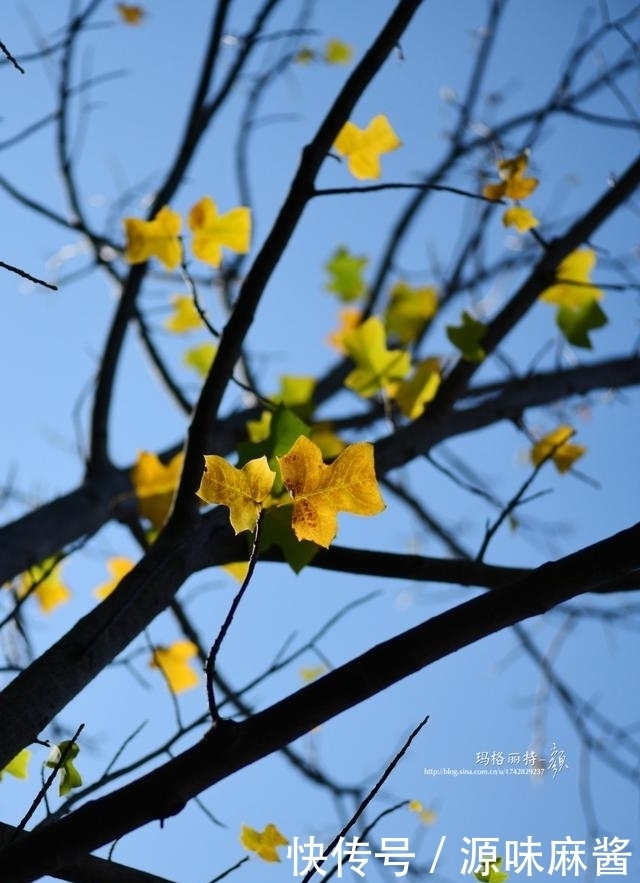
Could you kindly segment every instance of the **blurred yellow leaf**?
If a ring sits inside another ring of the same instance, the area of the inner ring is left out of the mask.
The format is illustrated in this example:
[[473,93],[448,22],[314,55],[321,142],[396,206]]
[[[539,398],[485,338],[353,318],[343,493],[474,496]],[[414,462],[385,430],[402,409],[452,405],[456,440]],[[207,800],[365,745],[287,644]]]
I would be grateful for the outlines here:
[[117,3],[116,8],[123,22],[129,25],[137,25],[141,23],[146,14],[144,9],[140,6],[121,3]]
[[233,562],[222,566],[222,569],[228,573],[236,580],[240,583],[243,583],[246,577],[249,566],[249,561],[242,561],[240,562]]
[[247,432],[249,439],[252,443],[257,443],[263,441],[269,437],[272,418],[272,411],[268,410],[264,410],[258,420],[253,420],[247,421],[246,426]]
[[304,667],[300,669],[300,675],[302,682],[309,683],[317,679],[326,673],[326,666],[322,665],[319,665],[314,667]]
[[207,376],[216,354],[218,348],[212,343],[208,341],[203,343],[189,348],[183,353],[183,361],[186,366],[196,371],[197,374],[204,378]]
[[567,472],[577,460],[585,454],[587,449],[585,446],[569,443],[569,439],[575,434],[572,427],[565,425],[561,425],[535,443],[530,452],[530,459],[534,466],[538,466],[553,451],[551,458],[559,473]]
[[331,333],[327,338],[327,343],[340,352],[345,353],[343,338],[345,334],[357,327],[360,323],[362,314],[361,311],[353,308],[344,308],[339,311],[339,319],[340,323],[338,329]]
[[174,295],[171,299],[173,310],[172,314],[165,320],[164,327],[169,331],[176,334],[183,334],[203,327],[203,322],[196,308],[192,297],[188,295]]
[[153,653],[149,666],[161,670],[171,691],[175,694],[188,690],[198,685],[200,676],[190,666],[189,661],[198,654],[197,646],[190,641],[180,640],[173,643],[168,647],[157,647]]
[[417,363],[413,376],[400,382],[391,396],[397,403],[402,413],[411,420],[417,419],[423,414],[425,407],[435,396],[440,385],[441,378],[440,371],[440,361],[436,358],[429,358]]
[[31,755],[31,751],[25,748],[18,753],[3,770],[0,770],[0,781],[4,773],[7,773],[19,779],[26,779],[28,775],[28,765]]
[[270,494],[276,475],[269,467],[266,456],[250,460],[240,469],[233,466],[222,457],[215,455],[204,455],[205,467],[198,494],[208,504],[220,504],[229,508],[231,524],[236,534],[246,530],[254,531],[263,504]]
[[425,825],[432,825],[437,819],[437,815],[433,810],[424,808],[421,802],[417,800],[411,800],[408,806],[409,810],[416,813]]
[[591,273],[596,263],[596,253],[591,249],[581,249],[571,253],[559,264],[556,270],[556,282],[540,294],[540,300],[572,309],[578,309],[583,307],[591,301],[602,299],[603,293],[601,289],[591,284]]
[[174,270],[180,263],[182,255],[182,248],[179,236],[181,228],[181,215],[165,205],[150,222],[135,218],[125,218],[123,222],[126,235],[125,259],[131,264],[143,263],[152,257],[156,257],[167,270]]
[[323,458],[333,460],[344,450],[347,445],[334,431],[330,422],[320,422],[312,425],[309,439],[320,448]]
[[131,480],[138,505],[139,514],[149,520],[158,531],[164,524],[168,515],[175,491],[178,485],[183,459],[183,452],[176,454],[166,465],[162,463],[155,453],[143,451],[138,454],[137,460],[131,471]]
[[192,249],[196,258],[215,267],[219,266],[222,260],[222,246],[243,255],[250,250],[251,224],[251,216],[250,209],[246,207],[236,207],[223,215],[219,215],[216,204],[209,196],[205,196],[191,208],[188,218],[189,227],[193,233]]
[[345,124],[336,139],[333,146],[337,153],[345,157],[350,172],[356,179],[377,179],[381,177],[381,171],[380,158],[381,154],[398,149],[402,143],[394,131],[385,115],[377,115],[370,122],[366,128],[361,129],[350,121]]
[[523,152],[515,157],[498,161],[497,166],[500,183],[493,183],[485,185],[482,192],[487,199],[494,200],[499,200],[505,197],[514,200],[521,200],[528,197],[535,190],[539,183],[536,178],[525,178],[524,174],[528,165],[528,152]]
[[352,331],[344,333],[342,338],[344,349],[355,364],[355,368],[349,373],[344,385],[366,398],[370,397],[383,388],[394,387],[395,382],[404,378],[410,369],[411,361],[409,353],[403,350],[388,350],[386,346],[386,333],[381,320],[375,316],[368,319]]
[[107,582],[101,585],[94,590],[94,594],[99,600],[103,600],[111,594],[117,586],[122,578],[133,569],[136,563],[126,557],[112,557],[107,562],[107,566],[112,578]]
[[240,841],[245,849],[255,853],[264,860],[268,862],[280,862],[280,858],[276,850],[277,846],[286,846],[289,842],[282,834],[274,824],[268,824],[262,833],[246,825],[242,826],[240,837]]
[[393,335],[403,344],[408,344],[416,340],[438,308],[438,297],[435,288],[430,286],[419,288],[415,288],[403,281],[398,281],[390,291],[389,302],[385,312],[384,321],[388,333]]
[[69,601],[71,597],[71,592],[67,585],[60,578],[62,567],[61,563],[56,564],[56,558],[49,558],[37,565],[31,567],[30,570],[21,575],[17,588],[18,597],[22,598],[29,594],[34,595],[42,612],[46,614],[50,613],[58,606]]
[[502,222],[505,227],[513,226],[520,232],[525,232],[540,225],[539,221],[528,208],[520,206],[512,206],[505,210],[502,217]]
[[348,64],[351,60],[353,56],[353,49],[349,44],[337,39],[329,39],[325,46],[323,59],[328,63],[333,64]]
[[278,458],[284,484],[293,499],[292,526],[298,540],[310,540],[327,549],[337,532],[337,512],[343,512],[362,515],[376,515],[385,509],[376,479],[372,444],[362,442],[347,446],[332,464],[324,465],[320,448],[305,437],[300,436],[287,454]]

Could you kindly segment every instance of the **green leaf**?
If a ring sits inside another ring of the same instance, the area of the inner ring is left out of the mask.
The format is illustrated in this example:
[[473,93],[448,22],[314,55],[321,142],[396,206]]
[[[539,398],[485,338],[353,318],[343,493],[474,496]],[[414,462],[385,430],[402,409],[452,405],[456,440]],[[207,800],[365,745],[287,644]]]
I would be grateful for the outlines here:
[[370,260],[365,256],[354,256],[344,246],[340,246],[333,254],[324,268],[329,275],[329,279],[324,289],[337,295],[341,301],[348,302],[356,300],[365,294],[366,286],[363,276],[363,272]]
[[446,326],[446,333],[451,343],[459,349],[464,359],[473,362],[479,362],[483,360],[486,354],[484,349],[479,345],[486,333],[486,326],[465,311],[462,314],[462,326]]
[[502,861],[502,857],[497,857],[494,863],[489,863],[488,868],[488,873],[484,874],[481,870],[474,873],[476,878],[481,883],[502,883],[509,878],[509,874],[500,870],[500,868]]
[[264,509],[259,545],[259,551],[263,552],[275,545],[281,549],[284,558],[297,575],[313,558],[320,548],[317,544],[306,540],[299,541],[296,537],[292,527],[292,519],[293,505]]
[[82,779],[80,774],[73,764],[73,760],[78,754],[80,749],[77,743],[73,743],[68,740],[64,740],[54,747],[50,759],[46,761],[46,766],[52,768],[56,767],[61,757],[66,756],[59,770],[61,775],[59,789],[60,796],[65,796],[72,788],[76,788],[82,786]]
[[183,355],[183,361],[186,366],[191,368],[197,372],[200,376],[206,378],[218,348],[213,344],[209,342],[205,342],[201,344],[190,348],[185,351]]
[[589,349],[593,347],[588,333],[607,324],[608,319],[596,300],[590,300],[583,305],[575,308],[559,306],[556,316],[556,323],[569,343],[575,346]]

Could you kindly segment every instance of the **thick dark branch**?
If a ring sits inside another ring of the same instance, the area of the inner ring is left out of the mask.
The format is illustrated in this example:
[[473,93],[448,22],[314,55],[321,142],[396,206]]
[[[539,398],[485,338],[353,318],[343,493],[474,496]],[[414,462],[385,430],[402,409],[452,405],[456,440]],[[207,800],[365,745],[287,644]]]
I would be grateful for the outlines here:
[[533,616],[542,615],[556,605],[585,592],[597,591],[605,584],[638,572],[640,568],[640,523],[628,529],[559,560],[549,562],[517,582],[471,600],[425,622],[377,646],[241,724],[223,722],[194,747],[128,786],[82,807],[64,819],[33,832],[24,842],[11,845],[0,856],[0,878],[7,883],[30,883],[38,877],[153,820],[176,814],[196,795],[239,770],[281,748],[340,713],[373,696],[402,679],[470,644]]

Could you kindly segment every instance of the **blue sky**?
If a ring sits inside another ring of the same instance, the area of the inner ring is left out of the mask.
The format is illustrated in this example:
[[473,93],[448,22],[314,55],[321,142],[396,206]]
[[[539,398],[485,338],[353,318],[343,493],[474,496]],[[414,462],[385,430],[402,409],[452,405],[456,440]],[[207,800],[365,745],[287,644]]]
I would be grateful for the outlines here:
[[[593,805],[586,799],[584,753],[573,727],[512,632],[503,632],[429,668],[306,736],[296,748],[346,783],[373,782],[418,720],[429,712],[431,720],[384,788],[368,817],[399,800],[415,798],[437,811],[437,822],[427,830],[404,809],[380,822],[375,837],[407,837],[427,866],[442,836],[447,836],[438,870],[449,881],[461,873],[463,837],[541,840],[546,856],[551,840],[600,836],[634,837],[638,827],[637,792],[595,757],[588,773]],[[112,5],[105,3],[78,56],[77,77],[119,72],[83,94],[87,116],[76,122],[79,185],[91,219],[120,243],[122,215],[141,216],[176,147],[212,3],[192,0],[187,4],[147,3],[148,17],[138,29],[119,24]],[[3,478],[21,492],[4,511],[5,519],[73,487],[81,479],[90,385],[118,294],[100,276],[82,274],[53,294],[2,273],[4,314],[0,346]],[[308,568],[298,577],[279,565],[260,565],[220,655],[221,670],[237,686],[250,682],[275,659],[286,642],[303,643],[342,606],[375,591],[375,598],[344,617],[320,645],[333,666],[471,595],[464,589],[332,574]],[[324,263],[339,244],[370,258],[370,278],[390,226],[405,202],[395,192],[317,200],[308,207],[259,308],[248,345],[266,392],[274,392],[281,374],[318,374],[335,358],[324,340],[337,323],[338,304],[324,290]],[[569,416],[589,451],[581,466],[592,482],[543,470],[533,489],[551,491],[524,510],[530,519],[552,525],[551,536],[503,529],[492,543],[487,561],[532,567],[628,526],[637,518],[637,392],[610,399],[594,394],[580,416],[562,409],[531,414],[530,426],[546,431]],[[202,801],[225,827],[216,827],[197,806],[161,827],[151,825],[119,842],[113,857],[184,883],[205,883],[243,856],[239,828],[275,822],[287,836],[331,840],[344,808],[294,775],[282,757],[272,757],[218,785]],[[421,8],[410,31],[360,101],[351,119],[362,126],[376,113],[387,113],[404,146],[383,158],[384,181],[411,181],[442,157],[455,116],[451,97],[463,94],[485,18],[485,4],[455,4],[434,0]],[[545,100],[587,14],[586,3],[511,0],[486,82],[494,104],[481,104],[473,131]],[[253,134],[251,167],[256,253],[284,196],[301,152],[349,71],[317,64],[294,67],[273,86],[264,107],[265,121]],[[135,726],[149,721],[126,754],[127,760],[162,743],[174,724],[174,707],[159,676],[147,668],[143,639],[130,649],[142,682],[121,665],[109,668],[67,708],[59,721],[70,730],[85,722],[81,769],[87,783],[96,778]],[[529,637],[582,699],[630,731],[638,717],[636,635],[589,618],[575,628],[563,614],[554,613],[526,625]],[[530,205],[552,231],[561,231],[635,158],[637,135],[558,117],[535,147],[531,165],[542,182]],[[166,399],[131,332],[117,379],[112,450],[119,465],[131,463],[139,449],[159,450],[181,439],[186,421]],[[0,259],[47,279],[65,278],[87,265],[81,238],[20,208],[0,191],[4,225]],[[400,251],[399,270],[416,284],[429,284],[434,263],[450,269],[461,232],[474,221],[476,206],[449,194],[434,195]],[[64,567],[74,600],[47,618],[28,610],[35,648],[44,649],[95,604],[91,589],[106,580],[105,558],[138,553],[123,528],[106,528]],[[239,202],[232,162],[241,93],[225,109],[171,205],[182,213],[207,192],[224,212]],[[447,452],[472,463],[502,499],[509,499],[528,475],[526,440],[510,425],[503,424],[447,444]],[[424,461],[402,474],[474,555],[493,510],[461,490]],[[2,149],[2,176],[66,216],[51,130],[47,127],[15,149]],[[52,108],[56,67],[27,63],[24,77],[3,66],[0,143]],[[441,555],[443,549],[390,500],[387,511],[375,521],[341,518],[340,544]],[[309,45],[321,48],[328,37],[344,39],[360,58],[386,15],[389,4],[324,1],[314,6]],[[477,752],[549,752],[554,741],[567,755],[568,767],[556,777],[425,776],[424,768],[473,768]],[[0,37],[16,55],[54,37],[63,17],[58,4],[6,2]],[[236,588],[229,575],[214,571],[194,575],[181,592],[206,642],[212,639]],[[153,330],[186,387],[195,394],[198,380],[179,364],[185,341],[170,339],[161,327],[180,284],[156,274],[141,299]],[[631,272],[638,272],[637,216],[624,207],[595,237],[604,258],[595,280],[619,282],[606,253],[622,257]],[[596,336],[596,357],[630,350],[637,336],[637,295],[610,291],[604,301],[611,323]],[[551,309],[540,303],[505,343],[505,350],[522,371],[555,336]],[[299,665],[316,665],[312,652],[248,692],[258,710],[299,687]],[[28,808],[38,776],[23,784],[5,777],[0,788],[1,818],[12,823]],[[232,876],[237,882],[291,878],[290,865],[268,866],[253,858]],[[486,288],[482,302],[491,313],[518,285],[516,273]],[[345,166],[328,158],[320,172],[319,187],[351,186]],[[491,221],[495,257],[519,246],[495,214]],[[178,699],[184,721],[195,719],[205,708],[204,689]],[[477,166],[468,160],[454,171],[451,185],[477,190]],[[149,631],[154,643],[178,637],[172,618],[163,614]],[[620,113],[619,97],[607,90],[590,107],[595,112]],[[256,6],[243,0],[231,16],[230,37]],[[286,5],[272,29],[291,26],[294,4]],[[592,54],[584,61],[584,77],[593,76],[604,58]],[[441,355],[451,348],[440,330],[429,343]],[[506,139],[505,152],[520,149],[523,128]],[[637,110],[638,74],[624,83]],[[223,318],[209,291],[204,295],[215,322]],[[126,187],[133,192],[123,212],[115,202]],[[241,394],[232,390],[225,403],[229,409],[241,403]],[[603,47],[605,60],[621,47],[613,39]],[[632,7],[621,0],[610,4],[613,15]],[[500,376],[487,364],[478,381]],[[589,598],[574,603],[602,607],[605,601]]]

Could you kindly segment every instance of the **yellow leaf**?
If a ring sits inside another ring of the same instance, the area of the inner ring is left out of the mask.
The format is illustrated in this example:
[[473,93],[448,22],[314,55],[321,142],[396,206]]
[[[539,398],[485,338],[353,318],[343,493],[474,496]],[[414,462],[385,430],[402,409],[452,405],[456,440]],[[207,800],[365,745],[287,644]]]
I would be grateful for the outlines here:
[[331,465],[323,464],[320,448],[305,437],[300,436],[286,455],[277,458],[281,469],[283,481],[293,500],[292,527],[298,540],[310,540],[327,549],[337,532],[337,515],[339,511],[362,515],[372,515],[380,513],[385,507],[379,491],[374,468],[373,445],[362,442],[347,446]]
[[190,641],[183,640],[175,642],[168,647],[158,647],[153,653],[149,664],[151,668],[156,668],[162,671],[171,691],[176,694],[197,686],[199,682],[199,675],[189,666],[189,660],[197,655],[197,646]]
[[205,470],[197,493],[206,503],[223,505],[229,508],[231,524],[236,534],[246,530],[254,531],[263,504],[269,495],[275,479],[275,473],[269,468],[266,456],[250,460],[240,469],[233,466],[222,457],[215,455],[205,455]]
[[406,344],[415,341],[438,309],[438,299],[436,290],[432,287],[414,288],[404,281],[398,281],[391,290],[389,300],[384,319],[388,333],[394,335],[401,343]]
[[414,800],[409,802],[408,807],[410,811],[417,813],[423,823],[427,825],[433,824],[437,819],[436,813],[432,810],[424,808],[420,801]]
[[140,6],[121,3],[117,3],[116,8],[123,22],[129,25],[137,25],[141,23],[146,14],[144,9]]
[[497,166],[500,182],[486,185],[483,189],[483,194],[487,199],[498,200],[506,197],[513,200],[521,200],[529,196],[535,190],[539,183],[537,179],[524,177],[528,162],[528,152],[523,152],[515,157],[498,161]]
[[426,404],[435,397],[441,381],[440,370],[440,361],[436,358],[429,358],[418,363],[412,377],[399,383],[392,396],[405,416],[412,420],[418,419],[424,412]]
[[222,569],[228,573],[236,580],[240,583],[243,583],[246,577],[249,566],[249,561],[242,561],[240,562],[233,562],[222,566]]
[[534,444],[530,452],[530,458],[534,466],[538,466],[553,451],[551,458],[559,473],[567,472],[577,460],[585,454],[587,449],[585,446],[569,443],[568,441],[574,434],[573,427],[562,425],[546,435]]
[[156,257],[168,270],[173,270],[180,264],[182,253],[182,248],[179,236],[181,228],[181,215],[165,205],[150,222],[135,218],[124,218],[124,224],[126,236],[125,259],[132,264],[144,263],[152,257]]
[[345,124],[336,139],[333,146],[338,153],[346,158],[349,170],[356,179],[377,179],[381,177],[380,155],[398,149],[402,143],[394,131],[385,115],[378,115],[372,119],[365,129],[361,129],[350,121]]
[[264,410],[258,420],[253,420],[247,421],[246,426],[247,432],[250,442],[255,443],[261,442],[269,437],[272,418],[272,412],[269,410]]
[[396,382],[406,376],[410,369],[411,359],[409,353],[402,350],[387,350],[386,345],[386,336],[384,327],[379,317],[371,317],[350,332],[343,334],[343,347],[356,366],[346,378],[344,385],[366,398],[370,397],[383,388],[393,388]]
[[264,831],[260,832],[246,825],[242,826],[240,837],[240,841],[244,847],[249,851],[254,852],[264,860],[268,862],[279,862],[280,858],[276,850],[277,846],[286,846],[289,842],[282,834],[275,825],[270,823],[265,827]]
[[361,311],[353,308],[344,308],[339,311],[339,318],[340,324],[338,328],[327,337],[327,343],[340,352],[344,353],[345,351],[343,339],[345,334],[354,329],[360,324],[362,314]]
[[19,779],[26,779],[28,775],[28,763],[31,756],[31,751],[25,748],[18,753],[3,770],[0,770],[0,781],[4,773],[7,773]]
[[300,675],[302,682],[309,683],[321,677],[327,670],[325,664],[313,667],[304,667],[300,669]]
[[192,249],[196,258],[215,267],[221,266],[223,246],[237,253],[244,254],[248,252],[250,247],[251,225],[250,209],[246,207],[237,207],[222,215],[218,214],[215,202],[210,197],[206,196],[191,208],[188,218],[189,227],[193,233]]
[[528,208],[517,206],[513,206],[505,210],[502,217],[502,222],[505,227],[513,226],[520,232],[525,232],[540,225],[539,221]]
[[576,310],[585,307],[589,302],[602,299],[603,295],[602,289],[590,284],[590,276],[596,262],[596,253],[590,249],[583,249],[572,252],[559,264],[556,270],[556,283],[541,293],[540,298],[543,302],[554,304]]
[[171,299],[173,309],[173,313],[164,321],[164,327],[169,331],[176,334],[183,334],[203,327],[203,322],[196,308],[192,297],[188,295],[174,295]]
[[333,460],[344,450],[347,445],[334,431],[330,422],[321,422],[313,424],[309,438],[320,448],[323,458]]
[[107,566],[112,578],[107,582],[101,585],[94,590],[94,594],[99,600],[103,600],[111,594],[124,576],[132,570],[135,564],[131,559],[124,557],[113,557],[107,561]]
[[161,529],[165,522],[169,512],[175,491],[178,485],[183,459],[182,451],[175,455],[166,465],[162,463],[155,453],[142,451],[138,455],[137,460],[131,471],[131,480],[138,503],[138,510],[140,515],[148,519],[157,530]]
[[35,566],[31,567],[29,571],[21,575],[17,590],[18,597],[22,598],[28,594],[33,594],[37,600],[42,613],[49,614],[58,606],[69,601],[71,597],[71,591],[61,580],[60,575],[62,568],[62,564],[56,564],[54,558],[50,558]]
[[353,48],[348,44],[337,39],[329,39],[325,45],[324,54],[324,59],[327,63],[334,64],[347,64],[351,61],[353,54]]
[[193,369],[202,377],[207,377],[217,351],[217,346],[207,341],[199,345],[190,348],[185,351],[183,355],[183,361],[186,366]]

